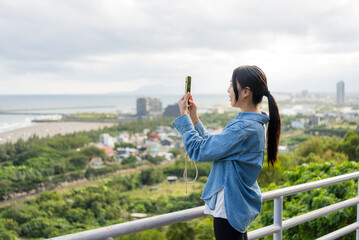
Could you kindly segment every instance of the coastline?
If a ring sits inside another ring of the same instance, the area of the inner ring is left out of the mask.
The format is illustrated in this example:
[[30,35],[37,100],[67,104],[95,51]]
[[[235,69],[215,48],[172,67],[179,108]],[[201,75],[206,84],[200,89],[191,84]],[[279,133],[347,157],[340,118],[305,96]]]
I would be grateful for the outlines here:
[[16,142],[20,138],[26,140],[30,137],[36,134],[40,138],[48,136],[53,136],[57,134],[66,134],[81,131],[96,130],[105,127],[109,127],[117,124],[113,122],[44,122],[42,123],[38,123],[34,125],[5,132],[0,133],[0,144],[7,142]]

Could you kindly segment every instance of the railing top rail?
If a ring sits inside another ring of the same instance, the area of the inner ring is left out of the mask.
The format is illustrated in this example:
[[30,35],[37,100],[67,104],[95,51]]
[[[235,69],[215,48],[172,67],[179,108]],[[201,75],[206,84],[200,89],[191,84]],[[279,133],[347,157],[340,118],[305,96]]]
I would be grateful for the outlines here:
[[[105,239],[108,237],[117,237],[133,233],[155,228],[197,218],[204,216],[204,206],[198,207],[170,213],[133,221],[95,229],[72,234],[51,238],[58,240],[68,240],[72,239],[83,240],[94,240]],[[359,178],[359,172],[356,172],[347,174],[307,183],[281,189],[279,189],[263,193],[263,201],[269,201],[282,196],[287,196],[311,190],[317,188],[323,187]],[[274,229],[278,229],[274,226],[269,226],[261,229],[263,230],[270,231]],[[251,234],[255,234],[259,229],[258,229]]]
[[126,235],[147,230],[185,221],[197,218],[204,216],[204,206],[197,207],[169,213],[131,221],[100,228],[85,231],[52,238],[50,240],[94,240],[105,239],[111,237],[117,237]]
[[288,196],[296,194],[302,192],[304,192],[318,188],[319,188],[332,185],[343,182],[359,178],[359,172],[353,172],[355,173],[351,173],[334,177],[329,178],[311,182],[297,185],[280,189],[274,190],[268,192],[264,192],[262,195],[263,201],[269,201],[282,196]]

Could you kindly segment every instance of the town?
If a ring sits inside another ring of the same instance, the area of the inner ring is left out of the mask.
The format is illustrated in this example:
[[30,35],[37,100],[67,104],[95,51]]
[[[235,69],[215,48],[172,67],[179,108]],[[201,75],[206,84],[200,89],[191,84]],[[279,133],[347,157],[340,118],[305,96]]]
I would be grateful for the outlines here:
[[[335,97],[327,94],[319,94],[311,93],[305,90],[299,93],[290,94],[288,98],[279,102],[282,117],[286,120],[282,125],[284,136],[290,134],[294,131],[303,131],[306,129],[313,129],[313,135],[320,135],[320,132],[315,127],[340,124],[340,122],[358,119],[359,115],[359,96],[352,95],[345,98],[344,81],[337,82],[337,91]],[[104,150],[109,158],[113,161],[120,163],[128,163],[130,158],[138,163],[143,161],[144,157],[149,156],[162,158],[168,161],[172,161],[174,157],[170,150],[183,148],[181,137],[176,129],[166,126],[158,126],[155,131],[151,132],[148,128],[139,133],[130,134],[127,132],[122,133],[117,136],[111,136],[110,133],[105,133],[100,136],[99,142],[89,144]],[[161,98],[145,97],[139,97],[137,100],[137,113],[132,115],[128,119],[149,119],[160,116],[173,118],[174,119],[180,115],[177,104],[168,105],[163,112]],[[231,108],[228,106],[213,106],[208,113],[235,113],[236,109]],[[223,128],[223,126],[210,125],[209,131],[213,133],[219,133]],[[282,144],[279,148],[279,153],[287,153],[290,147],[282,140]],[[100,159],[96,158],[90,163],[92,167],[100,167],[104,164]],[[262,110],[268,111],[265,101],[262,105]],[[124,115],[119,114],[119,119],[124,121]]]

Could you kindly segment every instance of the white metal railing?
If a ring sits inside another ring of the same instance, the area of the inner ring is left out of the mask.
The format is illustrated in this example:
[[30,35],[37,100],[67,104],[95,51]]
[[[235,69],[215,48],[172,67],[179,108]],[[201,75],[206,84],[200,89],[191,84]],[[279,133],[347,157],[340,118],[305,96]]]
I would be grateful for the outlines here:
[[[320,240],[326,240],[338,238],[356,230],[356,239],[359,240],[359,181],[358,184],[358,197],[347,200],[318,209],[283,221],[282,219],[283,213],[283,197],[323,187],[332,185],[359,178],[359,172],[352,173],[321,180],[266,192],[262,194],[263,201],[269,201],[274,200],[274,224],[249,232],[248,233],[248,239],[258,239],[272,234],[274,240],[278,240],[282,239],[282,231],[289,228],[296,226],[314,219],[350,206],[357,205],[357,222],[329,234],[321,237]],[[113,238],[147,230],[197,218],[204,216],[204,206],[194,208],[142,219],[95,229],[67,235],[51,238],[53,240],[109,240]]]

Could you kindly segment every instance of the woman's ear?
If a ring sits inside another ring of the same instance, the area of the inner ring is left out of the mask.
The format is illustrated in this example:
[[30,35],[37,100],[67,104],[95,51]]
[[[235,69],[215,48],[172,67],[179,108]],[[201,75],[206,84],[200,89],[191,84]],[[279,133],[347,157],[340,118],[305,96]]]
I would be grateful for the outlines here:
[[246,87],[243,92],[243,96],[246,97],[250,96],[252,92],[251,91],[249,87]]

